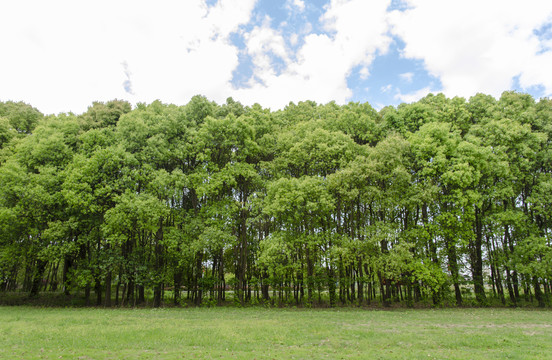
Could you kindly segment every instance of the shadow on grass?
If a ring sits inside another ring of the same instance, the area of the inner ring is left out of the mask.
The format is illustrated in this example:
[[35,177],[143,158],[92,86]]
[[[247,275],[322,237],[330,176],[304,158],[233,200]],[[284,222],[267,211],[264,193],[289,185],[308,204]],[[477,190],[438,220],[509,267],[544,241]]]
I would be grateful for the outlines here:
[[[69,308],[104,307],[103,305],[97,305],[92,297],[88,305],[83,292],[69,295],[59,292],[41,292],[37,297],[30,297],[26,292],[16,292],[0,292],[0,306],[25,306],[36,307]],[[457,306],[452,302],[445,301],[437,306],[428,301],[408,304],[404,302],[393,302],[385,306],[379,301],[373,301],[361,305],[354,303],[337,303],[335,309],[352,308],[357,308],[369,310],[427,309],[436,308],[450,309],[457,308],[516,308],[538,309],[538,302],[521,301],[515,306],[510,303],[502,304],[499,299],[488,298],[486,304],[482,305],[473,300],[466,299],[461,307]],[[174,305],[171,298],[162,303],[162,308],[180,308],[195,307],[262,308],[315,309],[330,309],[329,303],[325,302],[308,304],[304,303],[266,302],[262,301],[244,305],[228,300],[220,305],[213,303],[208,300],[198,306],[189,301],[182,300],[179,305]],[[146,298],[146,302],[141,304],[127,304],[118,307],[112,300],[113,308],[151,308],[154,300]],[[544,308],[550,310],[550,304]]]

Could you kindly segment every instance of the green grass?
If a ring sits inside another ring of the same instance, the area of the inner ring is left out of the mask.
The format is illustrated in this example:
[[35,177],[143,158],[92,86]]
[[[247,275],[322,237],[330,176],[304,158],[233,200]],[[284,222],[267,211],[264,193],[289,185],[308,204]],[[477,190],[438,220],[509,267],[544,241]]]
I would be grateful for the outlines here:
[[552,359],[552,311],[509,309],[494,309],[376,310],[348,309],[328,310],[243,308],[127,309],[0,307],[0,359],[177,359],[210,358],[269,359],[310,359],[314,358],[343,359],[431,359]]

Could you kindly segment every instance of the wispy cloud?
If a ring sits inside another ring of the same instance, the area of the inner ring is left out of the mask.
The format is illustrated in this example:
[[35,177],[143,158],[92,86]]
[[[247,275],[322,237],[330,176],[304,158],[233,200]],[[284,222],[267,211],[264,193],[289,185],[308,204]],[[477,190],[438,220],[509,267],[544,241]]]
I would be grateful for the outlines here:
[[126,93],[131,94],[129,95],[134,95],[133,89],[132,88],[131,73],[129,69],[128,64],[125,60],[121,64],[123,67],[126,78],[123,82],[123,87]]
[[301,12],[305,10],[305,4],[303,0],[287,0],[286,5],[287,9],[291,11],[297,11],[297,10]]
[[398,100],[402,102],[409,103],[415,102],[429,94],[429,93],[433,91],[428,87],[423,88],[416,91],[405,94],[402,94],[399,89],[394,97],[397,101]]
[[370,74],[368,67],[364,66],[359,70],[360,78],[364,80],[368,78]]
[[411,83],[413,79],[414,75],[414,73],[410,72],[406,72],[408,73],[403,73],[398,76],[404,81],[408,83]]

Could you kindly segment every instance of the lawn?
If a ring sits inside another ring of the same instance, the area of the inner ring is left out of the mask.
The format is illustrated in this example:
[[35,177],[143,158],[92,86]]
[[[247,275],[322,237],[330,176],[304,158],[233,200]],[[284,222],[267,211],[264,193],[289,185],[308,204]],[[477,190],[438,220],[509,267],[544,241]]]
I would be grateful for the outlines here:
[[267,359],[306,359],[317,358],[340,359],[469,359],[552,359],[552,311],[509,309],[364,310],[360,309],[275,309],[253,308],[127,309],[0,307],[0,358],[15,359],[181,359],[208,358]]

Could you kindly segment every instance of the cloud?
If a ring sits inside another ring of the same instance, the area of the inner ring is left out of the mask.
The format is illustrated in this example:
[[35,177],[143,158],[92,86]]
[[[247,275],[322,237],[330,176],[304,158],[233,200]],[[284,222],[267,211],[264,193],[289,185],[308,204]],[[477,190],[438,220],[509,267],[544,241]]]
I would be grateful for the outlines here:
[[[548,0],[507,1],[371,0],[330,0],[323,8],[318,22],[301,14],[301,24],[289,16],[287,25],[281,25],[284,19],[271,20],[263,15],[263,9],[256,8],[257,0],[161,0],[153,6],[145,0],[95,1],[51,0],[21,0],[1,2],[0,13],[7,14],[0,23],[0,41],[6,50],[0,58],[0,100],[25,100],[48,114],[61,111],[83,112],[94,100],[104,101],[116,98],[137,102],[150,102],[156,99],[175,104],[185,104],[196,93],[222,103],[229,95],[247,105],[257,102],[272,108],[281,108],[291,101],[305,100],[347,102],[353,94],[346,80],[354,74],[361,80],[370,80],[370,67],[377,56],[385,54],[394,37],[399,37],[405,45],[401,53],[404,58],[421,60],[429,75],[440,80],[442,88],[424,84],[416,85],[420,90],[408,94],[396,93],[395,100],[412,101],[431,91],[442,91],[449,96],[470,96],[478,92],[490,93],[495,96],[517,84],[526,89],[537,87],[552,96],[552,2]],[[296,12],[310,11],[313,6],[302,0],[285,0],[286,7]],[[233,75],[250,65],[252,76],[238,88],[233,85]],[[417,71],[398,74],[404,84],[418,81]]]
[[291,35],[289,39],[291,45],[294,46],[298,43],[299,37],[299,35],[295,33],[291,34]]
[[381,92],[385,93],[389,92],[392,88],[392,86],[393,85],[389,84],[385,86],[382,86],[380,89]]
[[289,63],[288,50],[286,47],[285,41],[281,33],[270,26],[270,18],[266,17],[261,26],[256,26],[248,33],[244,35],[246,42],[246,52],[251,56],[254,67],[254,72],[258,80],[262,83],[269,81],[271,77],[276,75],[277,72],[275,68],[277,59],[281,60],[285,64]]
[[410,72],[406,72],[408,73],[403,73],[398,76],[404,81],[408,83],[411,83],[413,79],[414,75],[414,73]]
[[305,9],[305,4],[303,0],[287,0],[286,5],[286,6],[290,11],[294,11],[297,10],[301,12],[303,12]]
[[[94,101],[121,98],[135,102],[140,101],[149,102],[159,98],[166,102],[185,103],[195,94],[201,93],[217,101],[222,101],[230,95],[232,73],[238,64],[238,49],[230,42],[230,34],[239,31],[240,27],[250,21],[256,0],[219,0],[214,6],[207,6],[204,0],[162,0],[153,5],[147,1],[123,0],[114,2],[106,0],[88,1],[54,0],[46,2],[35,0],[22,0],[2,3],[0,10],[5,16],[0,24],[0,40],[6,49],[11,49],[9,56],[5,53],[0,59],[0,100],[23,100],[47,113],[66,111],[83,112]],[[121,65],[125,60],[127,69],[132,69],[132,79]]]
[[128,67],[128,63],[124,60],[121,64],[123,67],[126,78],[123,83],[123,87],[126,93],[131,94],[129,95],[134,95],[132,88],[131,73]]
[[418,90],[410,93],[404,94],[397,90],[397,94],[393,97],[397,100],[398,100],[402,102],[409,103],[415,102],[432,92],[432,91],[429,87],[425,87],[423,88]]
[[[290,102],[310,99],[319,102],[336,101],[341,104],[351,99],[352,93],[346,80],[357,67],[362,80],[369,77],[369,66],[378,54],[384,54],[392,40],[388,33],[387,10],[392,0],[331,0],[324,8],[314,33],[310,18],[298,31],[288,33],[256,10],[256,0],[219,0],[215,3],[204,0],[161,0],[153,6],[144,0],[90,1],[53,0],[46,3],[38,0],[23,0],[1,3],[0,11],[8,15],[0,24],[0,39],[5,49],[12,50],[0,58],[0,100],[23,100],[49,114],[64,111],[83,112],[94,101],[104,101],[116,98],[137,102],[150,102],[157,99],[170,103],[184,104],[196,93],[222,103],[229,95],[247,105],[257,102],[272,108],[281,108]],[[244,54],[251,59],[253,76],[239,89],[231,82]],[[297,11],[304,11],[307,5],[303,0],[288,0],[287,4]],[[242,39],[245,48],[237,48]]]
[[391,1],[333,0],[327,6],[320,20],[326,33],[304,35],[301,46],[279,74],[272,67],[256,67],[254,76],[263,81],[251,81],[248,88],[235,90],[236,98],[245,103],[258,102],[271,108],[281,108],[291,101],[312,100],[319,102],[327,102],[334,100],[339,103],[345,103],[353,94],[347,85],[347,78],[355,66],[368,67],[377,54],[386,52],[391,41],[387,33],[386,10]]
[[361,79],[365,80],[369,77],[370,73],[368,68],[365,66],[364,66],[360,69],[359,74]]
[[488,93],[498,97],[502,91],[512,88],[514,79],[518,76],[520,85],[525,88],[542,85],[547,95],[552,94],[552,53],[547,46],[545,38],[540,37],[534,32],[552,20],[552,2],[548,0],[529,0],[524,2],[492,0],[484,1],[475,0],[455,1],[425,0],[410,0],[408,4],[408,9],[404,11],[393,11],[390,16],[393,32],[405,42],[403,56],[410,59],[421,59],[430,75],[438,77],[442,84],[444,93],[449,96],[459,95],[467,97],[479,92]]

